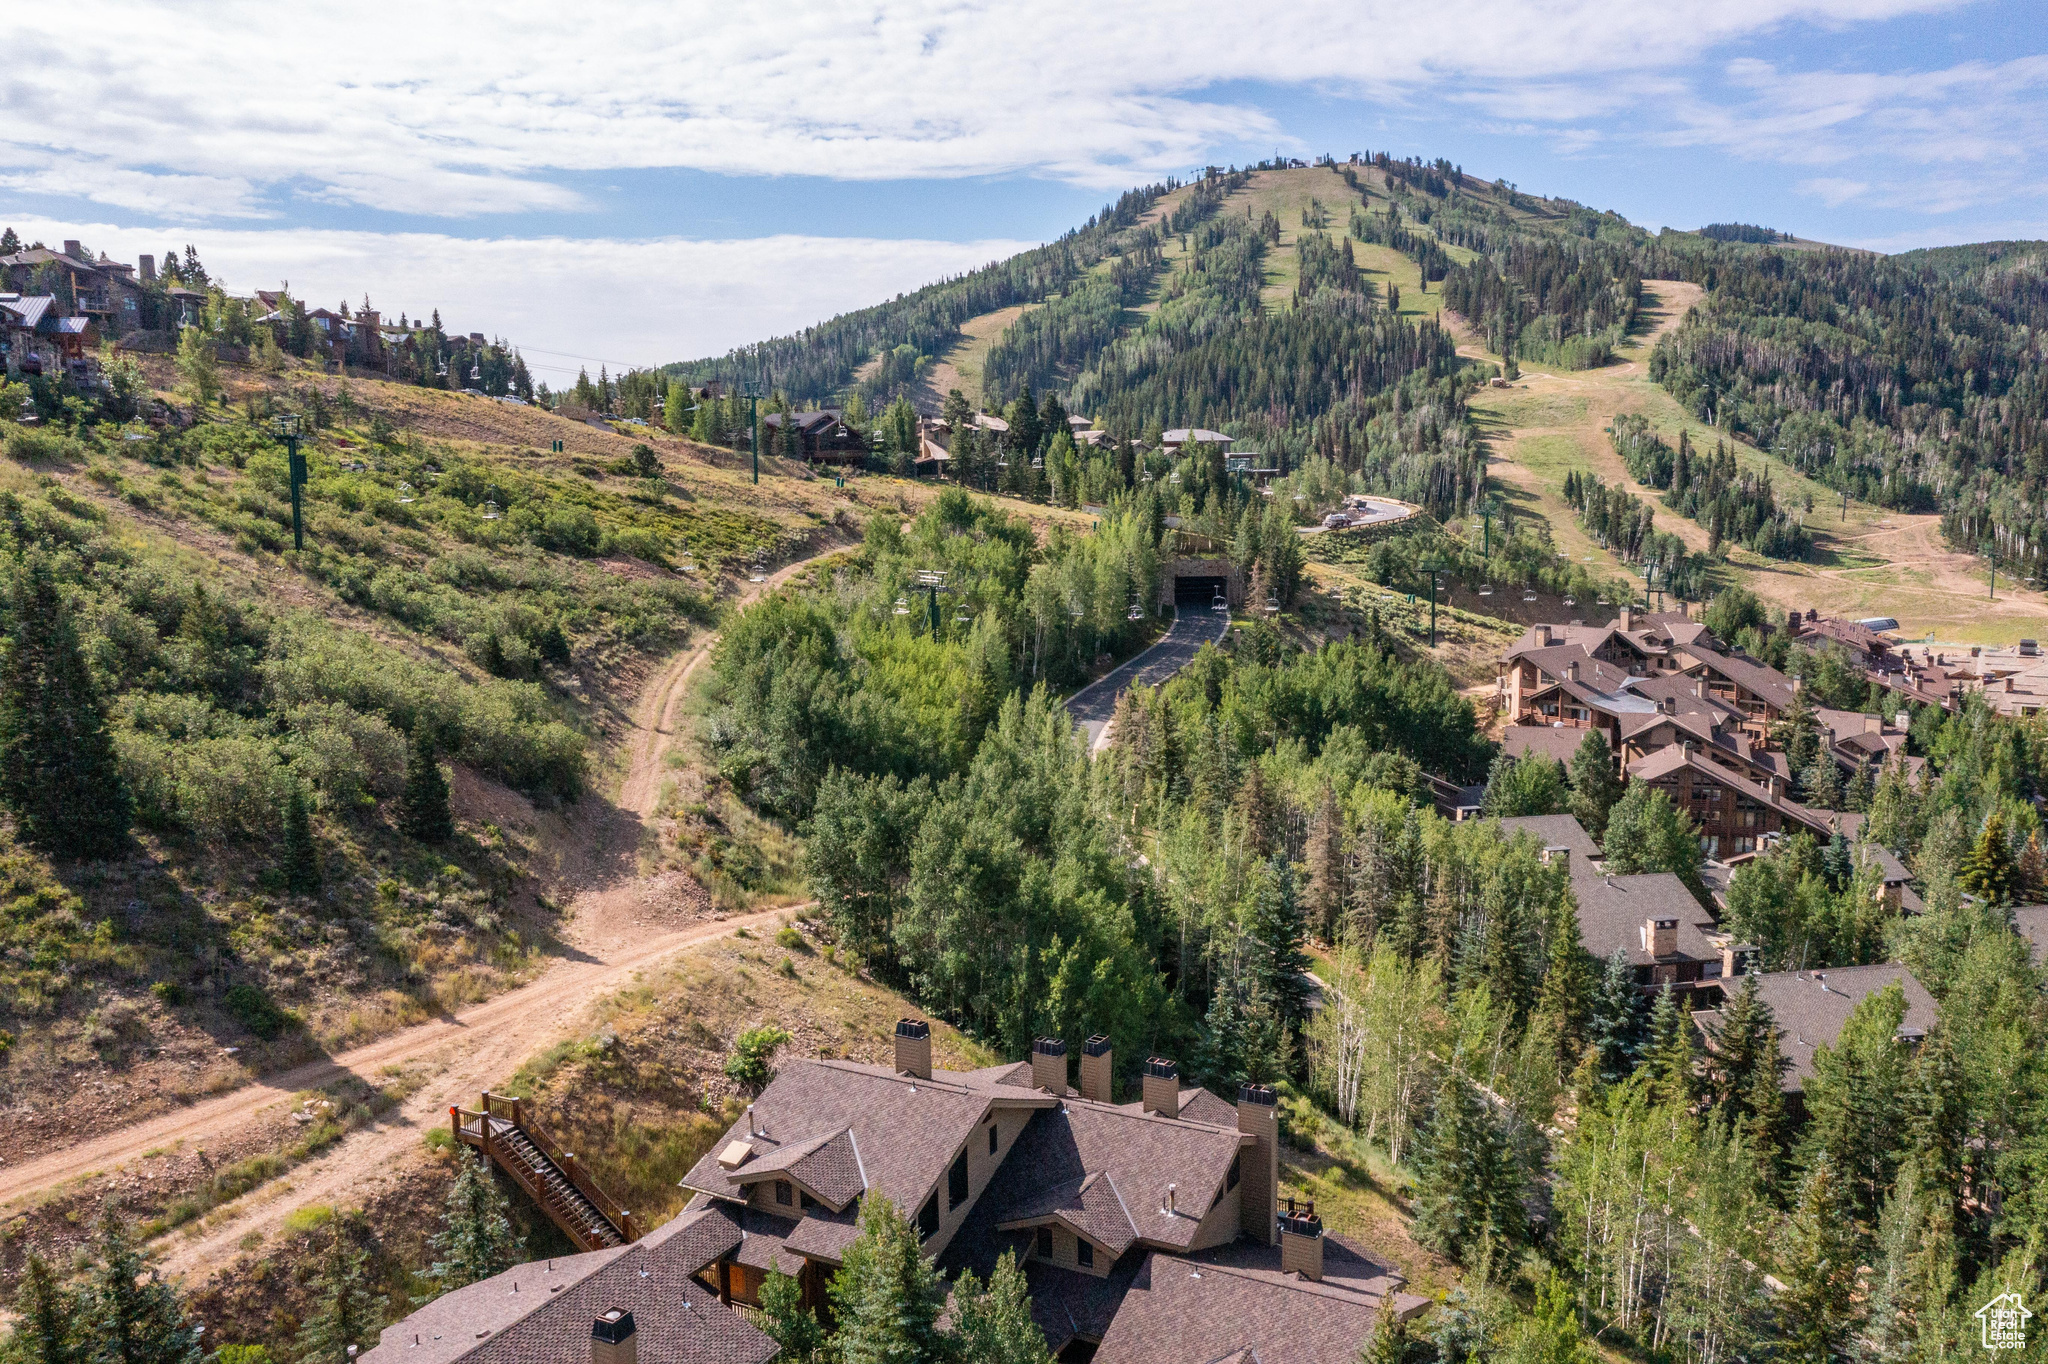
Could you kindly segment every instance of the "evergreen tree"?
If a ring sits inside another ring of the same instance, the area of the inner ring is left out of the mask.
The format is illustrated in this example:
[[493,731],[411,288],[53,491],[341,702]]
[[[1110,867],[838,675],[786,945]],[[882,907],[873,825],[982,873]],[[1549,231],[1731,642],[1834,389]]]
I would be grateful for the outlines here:
[[124,846],[132,815],[131,801],[121,777],[103,706],[79,645],[70,611],[61,597],[48,560],[32,552],[16,572],[5,661],[0,666],[0,798],[13,813],[25,839],[55,856],[67,858],[107,857]]
[[1579,1045],[1588,1038],[1594,1015],[1596,964],[1581,942],[1575,901],[1568,891],[1554,901],[1547,916],[1545,968],[1539,987],[1535,1013],[1553,1022],[1559,1042],[1558,1075],[1561,1080],[1574,1065]]
[[977,1364],[1052,1364],[1044,1333],[1033,1320],[1027,1280],[1012,1251],[1003,1252],[985,1288],[970,1270],[957,1281],[953,1293],[951,1342],[956,1359]]
[[1782,1078],[1790,1064],[1781,1053],[1778,1030],[1774,1024],[1763,1031],[1763,1043],[1741,1099],[1741,1111],[1735,1130],[1752,1153],[1765,1189],[1776,1191],[1788,1116]]
[[825,1347],[827,1336],[814,1311],[802,1305],[801,1280],[770,1267],[759,1291],[760,1314],[755,1323],[780,1345],[781,1352],[776,1358],[784,1364],[813,1364]]
[[87,1344],[81,1337],[80,1304],[41,1255],[32,1249],[27,1255],[12,1305],[17,1318],[0,1353],[11,1364],[86,1364]]
[[1807,1171],[1794,1213],[1785,1230],[1780,1272],[1786,1287],[1779,1297],[1782,1337],[1791,1358],[1823,1364],[1841,1354],[1857,1321],[1856,1274],[1859,1262],[1853,1224],[1853,1207],[1844,1195],[1834,1167],[1824,1155]]
[[1264,774],[1262,764],[1254,760],[1248,766],[1234,801],[1235,808],[1245,821],[1249,850],[1258,857],[1267,858],[1273,856],[1278,842],[1282,815],[1279,802]]
[[1994,904],[2010,903],[2019,881],[2018,870],[2011,853],[2003,811],[1994,809],[1986,821],[1963,864],[1958,882],[1964,891]]
[[656,452],[645,443],[637,443],[631,451],[635,475],[643,479],[651,479],[659,477],[663,471],[663,466]]
[[1610,811],[1622,794],[1621,783],[1615,771],[1612,752],[1601,731],[1590,728],[1575,750],[1570,766],[1569,811],[1596,841],[1604,837]]
[[1484,1242],[1501,1251],[1523,1240],[1522,1174],[1499,1122],[1468,1080],[1452,1068],[1444,1073],[1429,1124],[1417,1141],[1413,1234],[1418,1242],[1463,1264]]
[[1654,1099],[1658,1104],[1689,1107],[1693,1099],[1695,1084],[1693,1070],[1695,1055],[1689,1006],[1679,1004],[1676,990],[1668,985],[1659,991],[1650,1015],[1648,1040],[1644,1058]]
[[282,841],[282,859],[286,886],[293,894],[316,894],[321,885],[321,876],[308,805],[303,788],[294,781],[287,798]]
[[1847,808],[1846,792],[1841,777],[1839,766],[1832,754],[1823,749],[1803,771],[1800,780],[1805,802],[1818,809],[1834,811]]
[[1589,1040],[1595,1047],[1599,1078],[1608,1085],[1621,1083],[1633,1072],[1641,1045],[1642,1021],[1641,998],[1634,985],[1634,973],[1625,950],[1618,947],[1605,963],[1602,979],[1593,996]]
[[872,1191],[861,1199],[857,1237],[848,1247],[829,1290],[837,1320],[835,1346],[840,1364],[943,1364],[947,1348],[936,1324],[945,1291],[934,1266],[922,1255],[918,1234],[886,1198]]
[[510,1266],[524,1242],[515,1236],[507,1216],[507,1202],[481,1160],[462,1159],[445,1201],[441,1229],[431,1241],[438,1258],[429,1269],[444,1291],[483,1280]]
[[1907,1103],[1906,1147],[1926,1194],[1946,1206],[1948,1225],[1961,1229],[1965,1215],[1966,1157],[1970,1121],[1966,1080],[1947,1026],[1938,1026],[1916,1055]]
[[1631,782],[1610,812],[1603,845],[1607,871],[1612,874],[1667,872],[1678,875],[1698,896],[1702,891],[1699,872],[1704,856],[1692,818],[1675,807],[1666,793],[1643,782]]
[[332,1239],[314,1281],[319,1294],[317,1309],[302,1324],[295,1340],[305,1364],[345,1364],[350,1346],[363,1347],[374,1341],[380,1327],[380,1315],[369,1285],[367,1252],[358,1244],[353,1218],[338,1218],[332,1225]]
[[1345,831],[1345,814],[1332,785],[1324,782],[1311,823],[1305,851],[1308,871],[1305,903],[1309,918],[1318,936],[1326,942],[1335,941],[1337,920],[1347,899]]
[[406,774],[401,798],[399,824],[401,832],[418,841],[431,844],[445,843],[453,837],[454,829],[446,780],[440,769],[431,728],[424,718],[415,723],[410,736]]
[[1770,1009],[1761,999],[1758,975],[1752,971],[1744,976],[1742,985],[1722,1007],[1720,1023],[1709,1059],[1712,1097],[1724,1109],[1731,1123],[1738,1123],[1747,1115],[1752,1081],[1763,1065],[1765,1054],[1775,1040],[1776,1024]]
[[1580,1323],[1575,1293],[1563,1276],[1553,1269],[1536,1288],[1533,1310],[1519,1323],[1512,1349],[1505,1356],[1518,1364],[1597,1364],[1603,1357],[1586,1339]]
[[1309,973],[1311,960],[1305,948],[1305,922],[1292,864],[1282,855],[1276,854],[1261,868],[1255,879],[1249,929],[1259,948],[1258,973],[1264,996],[1270,1001],[1280,1021],[1290,1035],[1297,1034],[1307,1015],[1311,988]]
[[117,1213],[111,1208],[103,1212],[92,1244],[93,1263],[78,1321],[90,1324],[94,1364],[200,1364],[199,1326],[188,1320],[176,1288],[161,1279],[134,1243]]
[[1360,1353],[1359,1364],[1408,1364],[1413,1351],[1406,1322],[1399,1315],[1395,1304],[1396,1294],[1389,1292],[1382,1296],[1375,1330],[1370,1340]]

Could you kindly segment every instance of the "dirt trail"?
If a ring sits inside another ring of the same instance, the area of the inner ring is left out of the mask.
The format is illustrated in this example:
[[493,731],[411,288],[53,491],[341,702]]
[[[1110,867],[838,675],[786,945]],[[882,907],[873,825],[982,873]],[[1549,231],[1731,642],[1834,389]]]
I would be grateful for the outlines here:
[[[579,1029],[588,1004],[672,953],[743,927],[765,927],[791,912],[786,906],[723,919],[676,921],[680,873],[616,877],[581,892],[571,904],[565,953],[537,980],[465,1010],[398,1032],[355,1049],[258,1080],[227,1093],[16,1165],[0,1165],[0,1208],[26,1203],[71,1181],[133,1162],[157,1148],[199,1147],[249,1123],[279,1120],[296,1094],[354,1075],[373,1088],[384,1087],[393,1068],[404,1065],[418,1087],[413,1096],[313,1161],[229,1204],[172,1237],[164,1249],[167,1272],[202,1275],[230,1262],[245,1237],[274,1235],[289,1211],[309,1204],[359,1202],[368,1187],[391,1176],[401,1157],[417,1147],[423,1127],[443,1121],[450,1101],[475,1102],[476,1091],[502,1079],[529,1056]],[[600,821],[601,840],[624,843],[638,838],[657,801],[687,681],[717,642],[709,631],[652,677],[634,710],[635,728],[615,819]],[[784,567],[762,583],[743,585],[735,605],[751,603],[839,548],[834,547]],[[590,865],[630,865],[630,848],[616,848]]]

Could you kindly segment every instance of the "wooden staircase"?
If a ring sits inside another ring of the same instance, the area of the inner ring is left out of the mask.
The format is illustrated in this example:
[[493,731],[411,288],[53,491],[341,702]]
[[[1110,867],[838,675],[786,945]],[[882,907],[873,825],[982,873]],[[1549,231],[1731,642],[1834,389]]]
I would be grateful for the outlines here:
[[525,1100],[484,1092],[476,1111],[453,1106],[449,1110],[454,1138],[458,1143],[480,1149],[486,1161],[505,1171],[582,1252],[620,1246],[638,1240],[645,1230],[631,1212],[621,1208],[533,1118]]

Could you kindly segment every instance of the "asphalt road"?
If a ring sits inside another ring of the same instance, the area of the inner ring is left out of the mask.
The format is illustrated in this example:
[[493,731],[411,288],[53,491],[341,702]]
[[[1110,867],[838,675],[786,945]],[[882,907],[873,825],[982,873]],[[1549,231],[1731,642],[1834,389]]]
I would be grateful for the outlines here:
[[1065,704],[1079,726],[1087,732],[1091,752],[1099,745],[1105,726],[1112,715],[1119,695],[1134,684],[1155,685],[1175,674],[1190,661],[1204,644],[1219,643],[1228,631],[1230,615],[1197,607],[1182,611],[1177,608],[1176,617],[1168,632],[1153,646],[1074,694]]

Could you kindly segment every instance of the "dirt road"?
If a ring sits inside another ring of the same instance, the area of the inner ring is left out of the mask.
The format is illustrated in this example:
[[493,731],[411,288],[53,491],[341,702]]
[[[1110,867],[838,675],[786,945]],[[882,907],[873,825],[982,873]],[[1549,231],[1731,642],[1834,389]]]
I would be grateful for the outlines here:
[[[163,1147],[199,1147],[249,1123],[278,1120],[297,1094],[354,1075],[373,1088],[385,1087],[393,1070],[403,1066],[414,1095],[315,1159],[171,1235],[162,1247],[166,1272],[199,1276],[230,1262],[247,1238],[273,1235],[291,1210],[311,1204],[355,1203],[419,1143],[423,1128],[443,1121],[450,1101],[474,1102],[478,1090],[501,1081],[528,1057],[586,1026],[586,1006],[672,953],[741,928],[770,927],[787,909],[678,924],[665,910],[667,885],[679,872],[650,877],[626,876],[581,891],[572,903],[564,937],[569,949],[535,981],[451,1016],[432,1020],[338,1055],[281,1072],[180,1110],[120,1128],[20,1165],[0,1166],[0,1208],[23,1203],[78,1178],[119,1167]],[[717,641],[709,631],[654,674],[637,705],[616,819],[601,824],[613,840],[637,839],[658,801],[686,684]],[[743,585],[735,605],[746,605],[786,582],[837,547],[791,564],[761,583]]]

